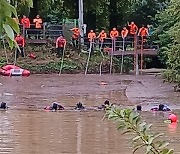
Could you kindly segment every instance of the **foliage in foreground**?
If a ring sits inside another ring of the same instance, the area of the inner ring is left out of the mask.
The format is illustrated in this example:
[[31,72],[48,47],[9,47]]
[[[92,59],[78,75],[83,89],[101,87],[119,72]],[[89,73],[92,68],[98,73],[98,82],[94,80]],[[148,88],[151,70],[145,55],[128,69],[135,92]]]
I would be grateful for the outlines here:
[[137,150],[146,148],[145,149],[147,154],[172,154],[174,153],[173,149],[168,149],[167,147],[168,145],[169,144],[164,141],[159,141],[158,138],[163,134],[155,134],[150,131],[152,124],[147,124],[147,123],[142,121],[140,116],[139,113],[138,113],[131,109],[122,109],[115,107],[117,106],[112,106],[112,107],[107,109],[105,117],[118,123],[118,129],[122,129],[126,130],[122,133],[125,134],[129,133],[132,134],[134,136],[132,140],[133,144],[133,153],[137,152]]
[[[13,18],[13,17],[17,19],[18,19],[17,12],[14,6],[10,5],[8,1],[6,0],[0,0],[0,20],[1,18],[0,23],[0,40],[3,40],[3,43],[5,39],[9,44],[9,47],[13,48],[14,44],[15,46],[14,37],[14,32],[17,33],[21,32],[20,31],[18,24]],[[32,7],[32,0],[21,0],[25,3],[27,3],[28,7]]]
[[164,62],[167,66],[167,71],[165,71],[164,76],[166,80],[170,82],[174,82],[180,84],[180,14],[179,16],[180,8],[180,0],[171,0],[169,6],[163,11],[157,15],[158,24],[157,33],[159,40],[158,44],[160,44],[160,57],[163,63]]

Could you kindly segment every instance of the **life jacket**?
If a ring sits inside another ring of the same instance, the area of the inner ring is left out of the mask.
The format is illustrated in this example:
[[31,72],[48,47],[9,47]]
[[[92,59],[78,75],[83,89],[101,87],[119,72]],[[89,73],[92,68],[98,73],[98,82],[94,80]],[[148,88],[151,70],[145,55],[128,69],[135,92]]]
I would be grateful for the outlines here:
[[113,38],[115,38],[119,36],[119,32],[116,30],[112,30],[110,33],[110,37]]
[[30,28],[30,23],[29,18],[22,18],[21,20],[21,24],[23,24],[24,28]]
[[64,46],[66,42],[67,41],[63,38],[58,38],[57,41],[58,47],[64,47]]
[[127,37],[129,31],[126,29],[125,31],[124,28],[121,32],[121,34],[122,38],[123,38]]
[[129,24],[130,30],[130,34],[134,34],[133,35],[137,33],[138,29],[138,28],[135,24],[131,24],[130,26]]
[[80,34],[80,32],[78,28],[74,28],[72,29],[73,33],[72,38],[77,39],[78,39],[78,38]]
[[139,34],[141,36],[147,36],[148,34],[148,29],[143,27],[141,29],[140,27]]
[[39,28],[38,29],[42,27],[41,23],[42,25],[42,19],[40,18],[36,18],[32,21],[35,23],[35,28]]
[[104,32],[105,33],[101,32],[98,37],[101,42],[105,41],[103,40],[107,38],[107,34]]
[[24,47],[25,43],[24,38],[21,36],[17,36],[15,39],[15,40],[20,47]]
[[89,41],[94,41],[92,40],[96,38],[96,34],[93,32],[89,32],[88,35]]

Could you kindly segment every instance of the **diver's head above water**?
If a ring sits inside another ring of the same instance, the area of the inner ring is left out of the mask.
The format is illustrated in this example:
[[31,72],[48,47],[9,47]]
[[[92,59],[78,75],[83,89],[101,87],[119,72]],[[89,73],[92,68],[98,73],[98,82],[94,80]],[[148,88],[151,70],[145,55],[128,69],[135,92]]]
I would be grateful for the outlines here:
[[80,110],[86,108],[81,104],[83,103],[79,102],[76,104],[75,110],[76,109]]
[[2,102],[0,106],[1,109],[7,109],[7,106],[5,102]]
[[109,100],[106,100],[104,103],[104,105],[108,105],[109,107],[110,104]]

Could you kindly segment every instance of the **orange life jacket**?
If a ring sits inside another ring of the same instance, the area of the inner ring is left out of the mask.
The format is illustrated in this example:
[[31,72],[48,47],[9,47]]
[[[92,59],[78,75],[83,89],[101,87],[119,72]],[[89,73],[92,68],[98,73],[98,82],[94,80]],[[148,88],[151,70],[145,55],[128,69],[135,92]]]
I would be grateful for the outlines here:
[[78,28],[74,28],[72,29],[73,33],[72,38],[77,39],[79,38],[80,34],[80,30]]
[[42,19],[40,18],[36,18],[32,21],[35,23],[35,28],[39,29],[43,26],[41,25],[42,23]]
[[21,36],[16,36],[15,40],[19,46],[20,47],[24,47],[25,43],[25,41],[23,37]]
[[148,34],[148,29],[144,27],[140,28],[138,35],[143,36],[147,36]]
[[119,32],[116,30],[112,30],[110,33],[110,37],[113,38],[115,38],[119,36]]
[[138,29],[138,28],[135,24],[131,24],[129,25],[130,29],[130,34],[134,34],[133,35],[137,33]]
[[123,38],[127,37],[129,31],[126,29],[125,31],[124,28],[121,32],[121,34],[122,38]]
[[103,40],[107,38],[107,34],[105,32],[101,32],[98,36],[98,37],[101,42],[105,41]]
[[96,38],[96,34],[93,32],[89,32],[88,35],[89,41],[94,41],[92,40]]
[[30,22],[29,18],[22,18],[21,20],[21,24],[23,24],[24,28],[30,28]]

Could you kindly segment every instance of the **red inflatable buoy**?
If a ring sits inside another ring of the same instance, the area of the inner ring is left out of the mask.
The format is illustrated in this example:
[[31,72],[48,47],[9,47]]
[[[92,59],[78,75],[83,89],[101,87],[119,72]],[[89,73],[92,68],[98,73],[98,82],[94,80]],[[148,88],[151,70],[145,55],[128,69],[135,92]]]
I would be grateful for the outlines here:
[[174,114],[170,114],[168,118],[168,120],[171,120],[171,122],[177,122],[178,120],[177,116]]

